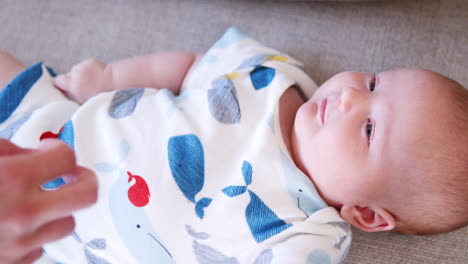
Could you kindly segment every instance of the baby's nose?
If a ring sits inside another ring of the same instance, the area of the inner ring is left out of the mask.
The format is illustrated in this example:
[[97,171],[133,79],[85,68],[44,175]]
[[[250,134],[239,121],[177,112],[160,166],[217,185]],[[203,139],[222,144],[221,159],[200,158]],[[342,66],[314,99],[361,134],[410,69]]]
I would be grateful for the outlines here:
[[359,91],[356,89],[352,87],[344,87],[341,92],[339,110],[342,112],[349,112],[357,102],[359,95],[358,96]]

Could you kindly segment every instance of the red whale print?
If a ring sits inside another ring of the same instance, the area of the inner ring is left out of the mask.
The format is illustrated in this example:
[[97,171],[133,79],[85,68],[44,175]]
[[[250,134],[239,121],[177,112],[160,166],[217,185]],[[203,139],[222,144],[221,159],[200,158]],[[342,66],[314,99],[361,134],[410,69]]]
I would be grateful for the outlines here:
[[128,177],[129,175],[128,182],[130,183],[132,179],[135,179],[135,184],[134,184],[129,188],[128,193],[128,197],[130,201],[133,205],[137,207],[141,207],[146,206],[149,202],[150,196],[150,192],[148,186],[146,182],[141,176],[135,175],[134,175],[128,171],[127,170]]
[[40,139],[41,140],[49,138],[58,138],[59,134],[60,134],[64,127],[62,125],[62,127],[57,134],[54,133],[50,131],[47,131],[41,134]]

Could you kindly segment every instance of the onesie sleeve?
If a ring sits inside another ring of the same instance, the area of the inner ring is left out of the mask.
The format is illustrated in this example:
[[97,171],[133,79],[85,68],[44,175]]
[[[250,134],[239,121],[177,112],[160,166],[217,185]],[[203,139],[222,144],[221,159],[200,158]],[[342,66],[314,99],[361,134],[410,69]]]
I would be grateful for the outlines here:
[[27,94],[32,90],[33,86],[45,76],[45,78],[55,75],[52,70],[47,68],[43,67],[42,62],[28,68],[15,77],[0,93],[0,124],[3,124],[6,120],[10,118],[24,100]]
[[26,69],[15,77],[0,93],[0,138],[5,138],[23,147],[36,147],[42,135],[46,137],[56,134],[79,105],[65,97],[53,84],[53,77],[57,74],[43,63],[38,63]]
[[224,34],[206,53],[186,78],[182,90],[187,87],[199,89],[210,89],[218,85],[220,81],[226,83],[234,79],[243,72],[246,72],[255,78],[257,73],[257,80],[251,79],[255,89],[262,89],[261,85],[266,83],[264,68],[268,67],[282,69],[286,69],[287,73],[294,72],[298,72],[293,78],[298,80],[297,83],[303,88],[309,87],[309,91],[303,91],[309,98],[317,86],[304,70],[303,64],[292,57],[275,49],[266,46],[250,37],[235,27],[230,27]]
[[[275,243],[270,247],[264,249],[258,256],[253,263],[267,263],[276,264],[289,263],[293,264],[298,263],[312,263],[329,264],[342,263],[346,257],[350,247],[352,237],[350,228],[348,223],[344,222],[330,206],[315,213],[314,218],[307,221],[293,233],[288,235],[282,241]],[[318,218],[320,223],[315,222]]]

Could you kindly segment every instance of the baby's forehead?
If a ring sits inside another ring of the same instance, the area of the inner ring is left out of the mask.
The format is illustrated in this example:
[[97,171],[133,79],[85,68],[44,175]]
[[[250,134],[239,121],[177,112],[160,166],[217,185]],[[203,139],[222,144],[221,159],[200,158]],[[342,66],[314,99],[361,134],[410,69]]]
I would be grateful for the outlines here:
[[396,68],[379,73],[379,75],[385,75],[386,78],[404,81],[411,82],[420,82],[422,83],[429,82],[433,84],[437,84],[439,86],[448,84],[450,79],[438,73],[428,70],[417,68]]
[[405,115],[417,113],[426,115],[432,112],[440,112],[441,109],[448,109],[450,104],[451,97],[449,96],[450,92],[451,80],[444,76],[437,73],[421,69],[408,69],[397,69],[383,72],[377,75],[382,85],[382,89],[381,93],[391,101],[390,103],[397,105],[400,107],[411,109],[411,112],[403,112]]

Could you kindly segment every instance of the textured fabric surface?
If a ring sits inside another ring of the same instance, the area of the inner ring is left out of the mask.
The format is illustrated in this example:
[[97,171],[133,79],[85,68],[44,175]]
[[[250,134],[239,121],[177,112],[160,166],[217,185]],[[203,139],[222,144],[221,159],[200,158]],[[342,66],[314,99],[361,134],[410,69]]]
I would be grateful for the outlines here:
[[[231,25],[235,25],[264,43],[289,54],[304,62],[308,71],[319,84],[338,72],[345,70],[354,70],[376,72],[400,66],[421,67],[442,73],[468,86],[467,62],[468,58],[468,6],[465,0],[397,0],[352,2],[311,2],[215,0],[81,0],[40,0],[0,0],[0,49],[11,52],[28,65],[43,60],[54,66],[58,72],[63,72],[82,59],[94,56],[107,61],[160,50],[175,49],[193,50],[203,52]],[[388,233],[370,234],[355,231],[355,239],[346,263],[468,263],[468,227],[455,232],[438,236],[420,237]]]

